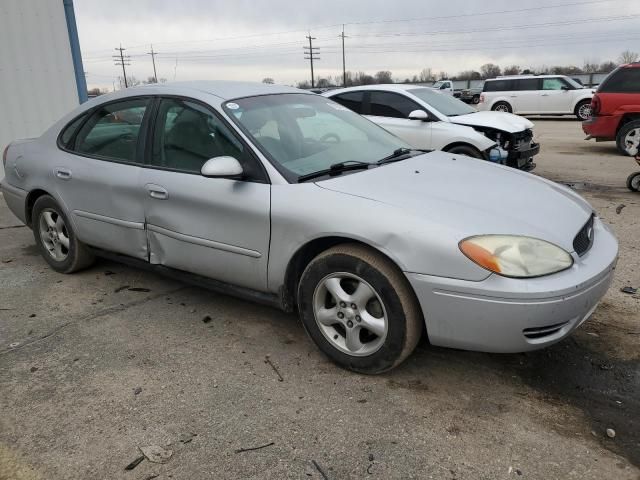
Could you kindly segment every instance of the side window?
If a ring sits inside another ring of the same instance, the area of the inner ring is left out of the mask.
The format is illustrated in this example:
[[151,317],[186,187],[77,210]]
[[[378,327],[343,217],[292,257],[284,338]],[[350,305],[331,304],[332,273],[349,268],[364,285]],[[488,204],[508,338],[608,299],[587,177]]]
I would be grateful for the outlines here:
[[86,113],[81,115],[65,126],[60,136],[60,143],[64,146],[68,148],[72,147],[70,144],[70,142],[79,127],[87,117],[89,115]]
[[484,92],[511,91],[515,89],[515,80],[497,80],[493,81],[485,81]]
[[74,152],[98,156],[126,162],[136,162],[138,139],[142,122],[149,100],[145,99],[135,99],[111,103],[98,108],[81,128],[76,137]]
[[411,100],[397,93],[372,91],[370,98],[370,115],[398,118],[407,118],[410,112],[421,108],[420,106]]
[[160,103],[156,122],[152,149],[151,164],[155,166],[189,173],[200,174],[203,164],[209,159],[220,156],[231,156],[237,159],[242,165],[247,177],[253,179],[261,177],[254,160],[240,140],[234,135],[227,125],[207,108],[197,103],[179,99],[163,99]]
[[531,78],[529,79],[521,79],[517,80],[517,90],[522,91],[532,91],[539,90],[539,80],[535,78]]
[[542,81],[542,90],[561,90],[563,86],[566,86],[566,84],[562,79],[558,78],[543,78]]
[[349,92],[331,97],[331,99],[337,102],[355,112],[360,114],[364,113],[363,110],[363,106],[364,92],[360,91],[353,92]]
[[631,68],[625,67],[614,71],[602,84],[599,89],[600,92],[609,93],[640,93],[640,68],[636,67]]

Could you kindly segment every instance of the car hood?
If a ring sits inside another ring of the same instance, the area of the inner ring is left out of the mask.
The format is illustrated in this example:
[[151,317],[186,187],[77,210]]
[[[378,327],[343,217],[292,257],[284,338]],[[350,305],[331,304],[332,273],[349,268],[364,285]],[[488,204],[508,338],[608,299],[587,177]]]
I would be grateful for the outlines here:
[[440,152],[433,152],[387,165],[318,182],[319,187],[348,195],[364,198],[397,207],[399,215],[409,214],[418,223],[406,224],[407,231],[426,231],[437,229],[434,235],[446,234],[459,240],[472,235],[487,234],[501,234],[524,235],[547,240],[571,252],[575,236],[588,220],[593,211],[587,202],[568,188],[533,175],[477,159]]
[[464,115],[448,117],[451,122],[474,127],[487,127],[511,133],[520,132],[527,129],[531,129],[534,125],[531,121],[523,117],[505,112],[483,111]]

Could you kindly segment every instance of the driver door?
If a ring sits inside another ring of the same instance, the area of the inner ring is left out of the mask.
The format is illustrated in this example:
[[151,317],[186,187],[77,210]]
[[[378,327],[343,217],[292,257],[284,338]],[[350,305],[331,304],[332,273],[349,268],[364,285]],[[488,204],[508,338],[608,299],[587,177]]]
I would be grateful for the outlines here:
[[540,107],[539,109],[540,113],[572,113],[571,108],[572,96],[569,92],[570,86],[561,78],[554,77],[550,78],[542,78],[542,89],[540,92],[539,103]]
[[365,116],[375,123],[379,125],[417,149],[432,149],[432,121],[412,120],[408,118],[410,111],[425,109],[410,99],[398,93],[379,91],[371,91],[369,95],[369,101],[365,103]]
[[[198,102],[177,98],[165,98],[160,100],[154,126],[151,152],[147,160],[149,164],[142,174],[142,184],[145,191],[145,215],[151,263],[195,273],[221,281],[257,290],[266,290],[268,253],[270,236],[270,186],[262,167],[246,145],[238,138],[223,120],[208,107]],[[201,175],[201,167],[208,159],[220,156],[232,156],[240,162],[244,170],[243,179],[207,178]]]

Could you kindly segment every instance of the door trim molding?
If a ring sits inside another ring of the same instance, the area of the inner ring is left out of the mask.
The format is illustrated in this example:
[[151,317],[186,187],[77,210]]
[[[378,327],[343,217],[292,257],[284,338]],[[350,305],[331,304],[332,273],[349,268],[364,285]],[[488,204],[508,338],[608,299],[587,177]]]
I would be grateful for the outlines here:
[[197,245],[246,256],[254,258],[260,258],[263,256],[260,252],[233,245],[184,234],[151,224],[147,224],[147,230],[169,237],[173,239]]
[[133,229],[140,230],[144,230],[144,223],[128,221],[123,220],[111,217],[101,215],[89,212],[78,210],[73,210],[74,215],[81,217],[104,222],[123,227]]

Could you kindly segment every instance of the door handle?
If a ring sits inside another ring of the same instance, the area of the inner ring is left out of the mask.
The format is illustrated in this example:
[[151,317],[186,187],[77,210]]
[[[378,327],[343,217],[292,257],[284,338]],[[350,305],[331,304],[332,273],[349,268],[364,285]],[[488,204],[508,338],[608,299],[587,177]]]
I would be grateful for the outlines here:
[[72,174],[70,170],[69,170],[65,168],[57,167],[54,169],[54,173],[56,177],[61,179],[64,180],[69,180],[72,178]]
[[151,198],[162,200],[168,199],[169,195],[167,190],[160,186],[152,184],[148,184],[145,186]]
[[517,95],[510,95],[511,98],[517,98]]
[[541,94],[541,96],[549,96],[549,94]]

